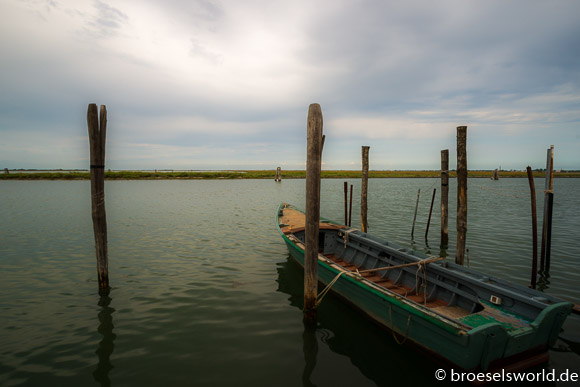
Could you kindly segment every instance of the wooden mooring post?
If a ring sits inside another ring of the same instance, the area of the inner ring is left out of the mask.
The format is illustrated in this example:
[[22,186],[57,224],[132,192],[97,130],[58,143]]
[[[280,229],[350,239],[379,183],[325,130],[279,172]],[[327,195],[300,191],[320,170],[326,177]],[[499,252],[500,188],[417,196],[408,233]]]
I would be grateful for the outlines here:
[[551,146],[547,151],[546,172],[545,177],[544,200],[543,223],[540,260],[540,270],[542,271],[549,272],[551,253],[551,236],[552,222],[553,200],[553,169],[554,147],[552,144]]
[[532,264],[531,283],[530,287],[533,289],[536,289],[537,272],[537,246],[538,242],[537,233],[537,221],[536,202],[535,185],[532,170],[530,166],[527,166],[526,170],[530,189],[531,193],[531,201],[532,223],[532,237],[533,241]]
[[425,238],[426,240],[428,237],[428,235],[430,224],[432,213],[434,202],[436,194],[436,188],[433,189],[432,199],[430,207],[427,225],[426,227]]
[[449,151],[449,149],[441,150],[441,242],[441,246],[445,246],[445,249],[448,244],[448,195],[449,189],[448,185],[449,181]]
[[316,308],[318,277],[319,220],[320,218],[320,197],[321,175],[321,166],[323,143],[323,119],[320,105],[315,103],[309,106],[307,122],[307,150],[306,183],[306,213],[305,236],[304,284],[304,319],[312,321],[316,319]]
[[277,167],[275,178],[274,180],[277,182],[281,182],[282,180],[281,167]]
[[466,146],[467,126],[459,126],[457,129],[457,221],[456,219],[457,234],[456,255],[455,262],[463,266],[466,244],[467,220],[467,161]]
[[99,294],[108,294],[109,288],[108,258],[107,235],[107,227],[105,205],[104,180],[105,168],[105,156],[107,113],[105,105],[100,105],[100,114],[98,113],[96,104],[89,104],[87,114],[87,119],[90,147],[90,166],[92,209],[92,215],[97,263]]
[[368,206],[367,202],[368,190],[368,182],[369,160],[369,152],[370,146],[362,146],[362,173],[361,196],[361,230],[366,233],[368,230],[368,221],[367,214]]

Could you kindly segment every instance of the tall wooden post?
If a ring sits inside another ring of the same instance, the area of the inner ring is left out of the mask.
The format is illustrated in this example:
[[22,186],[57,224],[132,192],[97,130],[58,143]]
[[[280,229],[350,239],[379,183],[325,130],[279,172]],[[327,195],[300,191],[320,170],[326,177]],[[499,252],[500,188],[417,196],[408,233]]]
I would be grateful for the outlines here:
[[464,264],[464,259],[466,244],[467,218],[467,166],[466,143],[467,126],[459,126],[457,129],[457,219],[456,223],[457,227],[456,263],[462,265]]
[[275,178],[274,180],[277,182],[281,182],[282,180],[281,167],[277,167]]
[[100,117],[99,117],[96,104],[89,104],[87,114],[87,122],[89,135],[90,149],[90,166],[93,226],[94,232],[97,264],[99,291],[102,294],[107,293],[109,289],[108,262],[107,233],[104,186],[106,131],[107,119],[107,111],[104,105],[100,105]]
[[362,173],[361,196],[361,229],[364,233],[368,231],[367,206],[368,182],[369,158],[369,152],[370,146],[362,146]]
[[317,295],[318,273],[319,223],[320,215],[320,191],[321,161],[323,142],[323,121],[321,108],[319,104],[311,104],[309,108],[307,122],[307,160],[306,183],[306,209],[305,242],[304,281],[304,311],[305,319],[313,321],[316,317],[316,303]]
[[531,283],[530,287],[533,289],[536,289],[537,270],[537,243],[538,245],[537,236],[537,223],[536,202],[535,185],[531,167],[527,165],[527,173],[531,195],[532,226],[533,247],[532,258],[532,264]]
[[448,185],[449,179],[449,151],[449,149],[441,150],[441,246],[448,246],[448,195],[449,189]]
[[541,249],[540,262],[540,270],[548,272],[550,264],[551,236],[551,227],[553,198],[553,168],[554,146],[552,145],[547,151],[546,170],[545,181],[543,223]]
[[428,234],[429,230],[433,207],[436,193],[436,188],[434,188],[433,191],[432,199],[431,203],[430,208],[427,225],[426,227],[425,238],[426,239],[428,238]]

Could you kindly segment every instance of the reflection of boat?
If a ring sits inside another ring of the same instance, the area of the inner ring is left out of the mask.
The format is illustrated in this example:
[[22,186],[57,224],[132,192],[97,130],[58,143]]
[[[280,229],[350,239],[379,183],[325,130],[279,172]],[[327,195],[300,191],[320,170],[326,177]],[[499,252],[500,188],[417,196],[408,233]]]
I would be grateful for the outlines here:
[[[485,370],[498,368],[523,369],[547,361],[547,348],[554,344],[572,305],[540,292],[493,278],[452,263],[442,262],[364,233],[326,220],[321,220],[319,236],[318,276],[320,281],[332,286],[331,290],[348,301],[380,324],[398,334],[400,342],[407,339],[463,369],[472,370]],[[304,247],[305,215],[288,204],[280,204],[277,215],[278,228],[293,258],[300,264],[304,263]]]

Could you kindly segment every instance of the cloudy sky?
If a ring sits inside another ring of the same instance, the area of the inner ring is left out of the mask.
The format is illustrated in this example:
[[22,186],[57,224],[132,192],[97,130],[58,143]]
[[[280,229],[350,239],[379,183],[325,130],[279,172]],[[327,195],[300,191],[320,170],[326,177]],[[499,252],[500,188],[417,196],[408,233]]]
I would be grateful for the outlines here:
[[455,164],[455,127],[468,125],[468,161],[470,169],[545,167],[546,149],[555,144],[555,168],[580,170],[580,1],[464,1],[413,1],[325,0],[318,1],[234,0],[1,0],[0,5],[0,168],[88,168],[87,104],[91,102],[108,106],[107,169],[276,169],[303,169],[305,165],[306,119],[309,103],[321,104],[326,138],[323,160],[325,169],[360,169],[361,145],[370,145],[371,169],[439,169],[441,149],[449,149],[452,168]]

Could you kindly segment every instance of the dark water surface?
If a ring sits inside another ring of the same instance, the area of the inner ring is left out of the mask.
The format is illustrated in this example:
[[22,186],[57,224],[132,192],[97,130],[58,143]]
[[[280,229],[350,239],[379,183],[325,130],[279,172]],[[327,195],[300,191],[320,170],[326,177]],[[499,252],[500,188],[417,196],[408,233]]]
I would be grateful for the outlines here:
[[[269,180],[171,181],[106,181],[106,192],[111,290],[108,297],[98,296],[88,181],[0,181],[0,385],[126,386],[149,385],[261,386],[385,386],[395,383],[438,384],[433,373],[440,366],[409,346],[399,346],[391,336],[330,295],[326,297],[319,310],[319,325],[315,331],[305,330],[302,321],[302,271],[292,262],[275,225],[275,210],[281,201],[304,207],[304,180],[286,180],[279,184]],[[526,179],[469,179],[468,240],[471,267],[528,286],[531,263],[531,220],[528,184]],[[369,232],[423,252],[455,258],[455,179],[450,180],[450,249],[440,249],[439,192],[436,199],[428,240],[424,236],[433,186],[439,189],[439,179],[371,179],[369,183]],[[556,179],[551,273],[540,278],[543,291],[580,304],[580,179]],[[570,316],[545,369],[580,371],[580,320]],[[343,180],[322,180],[322,216],[343,222]],[[353,226],[359,227],[360,181],[354,183]],[[422,191],[414,241],[410,237],[416,194],[420,187]],[[544,196],[538,191],[539,215]]]

